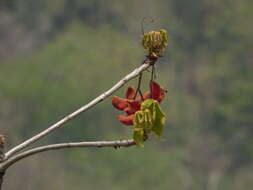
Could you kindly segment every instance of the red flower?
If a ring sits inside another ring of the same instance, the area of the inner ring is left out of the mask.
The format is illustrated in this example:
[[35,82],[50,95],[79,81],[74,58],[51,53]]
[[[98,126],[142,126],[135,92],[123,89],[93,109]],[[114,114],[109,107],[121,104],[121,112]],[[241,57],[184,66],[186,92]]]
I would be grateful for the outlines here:
[[113,106],[118,109],[127,113],[127,115],[120,115],[117,117],[119,120],[121,122],[126,125],[133,125],[133,121],[135,112],[140,110],[141,104],[143,101],[150,98],[156,100],[160,103],[164,98],[167,91],[157,83],[155,82],[151,82],[152,95],[151,92],[147,92],[143,95],[143,99],[139,96],[138,96],[134,99],[135,93],[136,95],[136,90],[134,87],[130,86],[127,88],[126,94],[126,98],[121,98],[117,96],[113,96],[112,101]]

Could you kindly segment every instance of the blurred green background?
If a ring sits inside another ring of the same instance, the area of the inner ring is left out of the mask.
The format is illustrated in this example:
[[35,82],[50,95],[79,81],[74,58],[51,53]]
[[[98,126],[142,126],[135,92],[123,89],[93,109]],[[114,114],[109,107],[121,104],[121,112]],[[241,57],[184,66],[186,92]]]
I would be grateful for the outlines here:
[[[122,77],[141,64],[145,54],[141,44],[141,29],[140,24],[143,17],[150,16],[156,21],[151,24],[145,24],[146,31],[164,28],[170,33],[170,43],[164,57],[160,59],[157,65],[158,82],[168,89],[168,94],[162,105],[167,114],[167,124],[165,132],[161,141],[154,138],[145,143],[145,148],[98,149],[94,148],[77,149],[48,152],[33,156],[18,163],[8,170],[4,183],[4,189],[13,190],[19,189],[26,190],[63,190],[67,189],[118,190],[136,189],[143,190],[166,190],[170,189],[189,190],[248,190],[253,184],[253,27],[253,0],[130,0],[126,1],[110,0],[0,0],[0,133],[7,137],[7,150],[25,140],[86,103],[109,88]],[[113,108],[109,98],[54,133],[40,141],[37,145],[60,142],[123,139],[130,138],[132,134],[131,128],[121,125],[115,118],[120,112]],[[123,97],[124,88],[115,94]],[[136,80],[129,83],[136,85]]]

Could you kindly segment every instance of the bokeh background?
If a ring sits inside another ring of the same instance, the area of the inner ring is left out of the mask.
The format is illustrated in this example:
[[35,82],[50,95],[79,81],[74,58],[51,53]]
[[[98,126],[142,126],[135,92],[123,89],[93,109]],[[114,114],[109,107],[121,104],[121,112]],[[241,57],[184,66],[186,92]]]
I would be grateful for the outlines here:
[[[168,89],[168,95],[162,105],[167,114],[167,125],[162,140],[154,138],[145,143],[145,148],[98,149],[92,148],[65,150],[42,153],[26,159],[11,167],[5,177],[4,189],[13,190],[19,189],[26,190],[64,189],[121,190],[136,189],[145,190],[165,190],[169,189],[190,190],[247,190],[253,186],[253,37],[253,0],[130,0],[126,1],[108,0],[0,0],[0,133],[7,137],[7,150],[44,129],[59,119],[83,105],[109,88],[122,77],[140,65],[146,53],[141,46],[141,21],[143,17],[150,16],[156,21],[151,24],[145,24],[145,31],[163,28],[169,31],[170,39],[169,47],[157,65],[157,81]],[[130,138],[132,134],[131,128],[121,125],[115,117],[120,113],[111,106],[111,99],[109,98],[44,139],[36,145],[60,142],[121,139]],[[123,97],[124,88],[115,94]],[[136,80],[129,83],[136,85]]]

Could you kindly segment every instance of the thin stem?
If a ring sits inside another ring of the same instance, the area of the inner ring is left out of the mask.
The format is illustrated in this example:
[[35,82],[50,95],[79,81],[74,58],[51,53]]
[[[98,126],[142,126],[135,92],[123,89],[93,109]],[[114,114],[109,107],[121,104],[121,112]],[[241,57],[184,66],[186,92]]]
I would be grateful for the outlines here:
[[156,71],[156,65],[154,65],[154,73],[153,78],[156,79],[157,78]]
[[139,93],[143,101],[143,96],[140,88],[141,88],[142,74],[141,72],[139,75],[138,82],[138,84],[136,92],[134,97],[134,101],[136,98],[138,93]]
[[145,32],[144,29],[144,23],[147,19],[151,19],[149,21],[150,23],[154,22],[154,19],[151,17],[144,17],[141,22],[141,29],[143,36]]
[[139,93],[141,97],[142,101],[144,101],[144,98],[142,93],[140,89],[139,92]]
[[106,98],[108,97],[120,88],[129,81],[139,75],[151,65],[149,64],[143,64],[138,68],[134,70],[134,71],[127,75],[107,91],[102,94],[87,104],[70,114],[43,131],[27,140],[8,151],[5,155],[5,160],[10,158],[11,156],[20,151],[24,149],[50,133],[64,124],[73,119],[77,116],[83,112],[87,111],[89,109],[102,101]]
[[154,74],[154,65],[152,65],[151,75],[150,84],[149,82],[150,88],[151,98],[154,98],[152,97],[153,95],[153,90],[152,85]]
[[154,98],[152,97],[153,95],[153,91],[152,84],[154,76],[155,69],[155,65],[153,63],[151,73],[150,85],[150,88],[151,98]]
[[129,140],[124,140],[108,141],[104,141],[84,142],[78,142],[64,143],[48,145],[35,148],[23,152],[11,157],[11,158],[3,163],[1,167],[6,170],[9,167],[18,161],[22,159],[33,155],[39,153],[51,150],[55,150],[67,148],[86,147],[99,147],[97,148],[104,147],[115,147],[113,148],[127,147],[135,145],[135,143],[133,139],[127,139]]

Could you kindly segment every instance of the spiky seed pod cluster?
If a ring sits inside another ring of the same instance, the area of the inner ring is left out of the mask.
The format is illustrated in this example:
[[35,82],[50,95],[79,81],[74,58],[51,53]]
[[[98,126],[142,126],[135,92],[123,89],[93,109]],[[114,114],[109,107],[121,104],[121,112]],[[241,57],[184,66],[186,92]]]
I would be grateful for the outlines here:
[[156,56],[161,57],[163,52],[168,45],[168,35],[166,30],[162,29],[158,31],[151,31],[147,33],[144,34],[142,43],[144,48],[148,50],[149,52],[149,56]]

